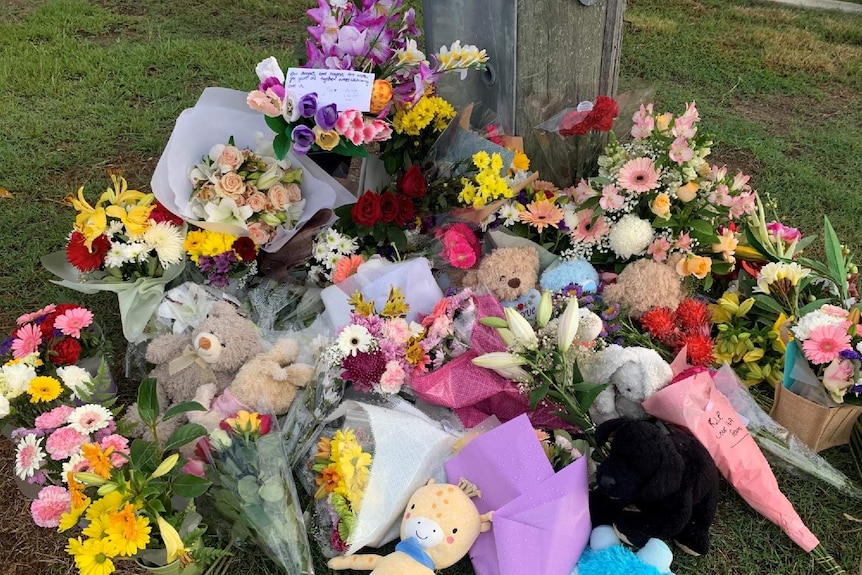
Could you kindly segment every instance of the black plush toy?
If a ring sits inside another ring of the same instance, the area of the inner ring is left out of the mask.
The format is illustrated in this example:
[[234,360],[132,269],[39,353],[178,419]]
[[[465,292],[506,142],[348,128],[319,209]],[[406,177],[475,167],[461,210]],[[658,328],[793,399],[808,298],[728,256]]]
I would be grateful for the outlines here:
[[685,433],[670,431],[651,421],[620,418],[604,422],[596,429],[596,440],[600,447],[610,440],[609,455],[597,468],[597,486],[590,494],[590,509],[593,525],[612,524],[623,540],[636,547],[643,547],[651,537],[676,541],[685,552],[695,555],[706,553],[709,547],[708,531],[715,514],[718,496],[718,470],[706,449],[693,437]]

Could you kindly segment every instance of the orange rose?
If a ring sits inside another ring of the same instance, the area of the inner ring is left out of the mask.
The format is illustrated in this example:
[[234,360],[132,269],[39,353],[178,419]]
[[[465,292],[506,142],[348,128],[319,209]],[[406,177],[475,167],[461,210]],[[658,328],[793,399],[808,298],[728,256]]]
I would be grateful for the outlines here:
[[680,260],[675,267],[678,274],[684,277],[692,275],[699,279],[705,278],[711,271],[712,260],[706,257],[694,255],[690,255],[685,258]]
[[265,207],[267,202],[267,196],[261,192],[257,191],[248,197],[247,204],[252,208],[255,213],[262,211]]
[[270,226],[261,222],[256,222],[249,224],[248,229],[249,235],[254,242],[259,245],[263,245],[270,241],[270,240],[274,235],[274,229]]
[[678,199],[684,203],[688,203],[695,198],[698,190],[698,185],[692,181],[680,187],[677,191],[677,195]]
[[222,172],[227,172],[236,171],[242,165],[244,158],[243,152],[234,146],[226,145],[222,150],[216,162]]
[[671,200],[667,193],[659,193],[653,201],[650,207],[652,213],[660,218],[667,219],[670,214],[670,208]]
[[217,186],[223,194],[229,197],[234,197],[242,194],[245,190],[245,183],[243,178],[234,172],[230,172],[223,175],[218,181]]
[[393,89],[391,83],[385,80],[377,79],[373,83],[370,111],[373,114],[379,114],[391,100],[393,95]]
[[302,199],[301,194],[301,189],[296,183],[292,183],[285,186],[287,190],[288,194],[288,199],[291,204],[297,203]]
[[277,183],[270,187],[267,193],[267,197],[274,211],[279,211],[284,209],[289,202],[288,195],[288,191],[283,183]]

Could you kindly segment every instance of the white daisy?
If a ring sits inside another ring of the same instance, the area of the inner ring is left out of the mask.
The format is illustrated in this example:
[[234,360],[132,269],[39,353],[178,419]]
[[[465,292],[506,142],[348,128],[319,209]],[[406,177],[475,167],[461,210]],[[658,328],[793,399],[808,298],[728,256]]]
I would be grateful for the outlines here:
[[326,259],[330,252],[329,248],[324,242],[319,242],[314,245],[312,254],[314,258],[318,260],[322,260]]
[[125,226],[121,220],[113,220],[110,224],[106,233],[106,234],[110,239],[115,235],[124,231]]
[[68,421],[70,426],[80,433],[86,435],[107,427],[112,419],[112,414],[108,409],[100,405],[92,404],[88,404],[77,408],[69,415]]
[[334,269],[339,261],[344,257],[336,253],[330,253],[323,262],[324,265],[330,269]]
[[139,242],[134,242],[122,245],[122,255],[125,261],[129,262],[136,261],[145,261],[148,255],[149,250],[146,244]]
[[111,246],[105,257],[105,267],[116,268],[120,267],[128,261],[126,258],[125,244],[121,242],[116,242],[112,241]]
[[500,218],[504,220],[503,225],[508,227],[513,225],[519,221],[520,213],[513,202],[508,202],[499,209]]
[[83,368],[73,365],[61,367],[57,369],[57,374],[60,378],[65,386],[71,390],[73,399],[82,399],[78,391],[87,389],[87,385],[92,383],[91,374]]
[[16,455],[15,470],[16,474],[21,480],[25,480],[35,474],[40,468],[45,460],[45,453],[41,447],[42,438],[38,438],[32,433],[25,436],[19,443],[16,450]]
[[168,222],[159,222],[150,226],[144,234],[142,238],[150,249],[155,249],[160,262],[164,268],[182,260],[184,253],[184,239],[181,233],[180,228]]
[[342,331],[336,340],[336,347],[342,352],[344,356],[354,356],[359,352],[367,352],[370,348],[373,342],[373,337],[365,327],[357,325],[347,325]]
[[326,232],[323,239],[327,246],[331,249],[333,249],[337,247],[342,237],[335,229],[329,228]]
[[337,249],[340,253],[344,255],[353,254],[358,248],[358,244],[355,238],[347,236],[342,236],[337,245]]

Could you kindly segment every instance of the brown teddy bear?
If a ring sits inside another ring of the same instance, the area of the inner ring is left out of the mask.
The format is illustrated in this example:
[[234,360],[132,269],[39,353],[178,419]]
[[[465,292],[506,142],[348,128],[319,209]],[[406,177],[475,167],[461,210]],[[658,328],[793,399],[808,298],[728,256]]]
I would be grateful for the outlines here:
[[516,308],[525,318],[534,319],[540,296],[539,290],[535,289],[538,281],[540,265],[539,255],[536,249],[530,246],[521,247],[504,247],[496,248],[483,258],[475,270],[469,270],[463,279],[463,286],[473,289],[484,288],[494,295],[504,306]]
[[299,342],[293,337],[284,337],[275,342],[272,348],[256,355],[243,365],[228,388],[218,397],[217,385],[209,384],[199,387],[193,400],[208,408],[207,412],[189,412],[188,417],[191,422],[201,424],[210,431],[216,428],[221,420],[234,414],[240,409],[274,415],[282,415],[288,411],[300,388],[304,387],[313,380],[314,366],[296,362],[299,354]]
[[[215,303],[206,319],[190,334],[165,334],[154,339],[147,345],[146,360],[155,366],[148,376],[156,379],[159,404],[162,413],[174,405],[193,400],[199,387],[212,383],[217,393],[221,392],[233,382],[238,371],[249,359],[263,351],[254,323],[241,315],[234,306],[227,302],[222,301]],[[165,441],[172,431],[184,422],[186,417],[182,415],[160,424],[157,431],[160,440]],[[140,435],[151,438],[138,417],[136,404],[127,411],[126,420],[135,426]]]
[[657,262],[650,258],[640,259],[627,265],[619,275],[616,283],[606,286],[602,292],[603,301],[609,304],[618,304],[622,310],[632,317],[637,319],[653,308],[662,307],[676,309],[686,296],[682,278],[676,271],[678,256],[669,258],[666,263]]

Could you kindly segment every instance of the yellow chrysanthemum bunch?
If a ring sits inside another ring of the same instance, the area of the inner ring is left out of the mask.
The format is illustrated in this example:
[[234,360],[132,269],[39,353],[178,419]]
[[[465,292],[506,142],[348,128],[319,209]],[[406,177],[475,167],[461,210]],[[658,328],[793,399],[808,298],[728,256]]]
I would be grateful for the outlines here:
[[463,188],[458,197],[459,201],[466,205],[471,205],[476,209],[480,209],[489,203],[501,198],[510,198],[514,195],[507,182],[501,174],[503,167],[503,161],[501,155],[496,153],[490,155],[483,150],[473,155],[473,164],[480,170],[472,180],[468,178],[462,178]]
[[191,231],[187,234],[184,247],[192,261],[197,264],[201,256],[205,256],[214,257],[222,253],[232,250],[233,243],[236,241],[237,237],[232,235],[206,230]]
[[455,109],[443,98],[437,96],[423,97],[412,107],[398,110],[393,120],[393,126],[396,132],[413,136],[418,136],[422,130],[432,124],[434,132],[440,132],[444,130],[450,120],[456,116]]

